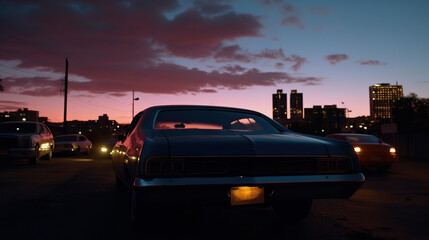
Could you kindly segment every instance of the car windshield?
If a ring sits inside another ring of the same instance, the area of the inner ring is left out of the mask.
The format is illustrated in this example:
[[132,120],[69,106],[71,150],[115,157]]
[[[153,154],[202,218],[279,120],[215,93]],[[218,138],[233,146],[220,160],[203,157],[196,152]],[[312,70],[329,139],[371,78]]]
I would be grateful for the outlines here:
[[344,136],[345,140],[348,142],[356,142],[373,143],[379,143],[380,141],[377,137],[369,135],[356,135],[352,136]]
[[77,141],[77,136],[56,136],[54,140],[58,142],[68,142]]
[[0,133],[35,133],[36,131],[36,124],[34,123],[2,123],[4,124],[0,124]]
[[167,110],[159,112],[157,119],[156,119],[154,128],[158,130],[179,129],[210,129],[221,130],[244,131],[266,131],[274,133],[278,133],[280,131],[266,120],[260,116],[248,113],[227,111],[211,110]]

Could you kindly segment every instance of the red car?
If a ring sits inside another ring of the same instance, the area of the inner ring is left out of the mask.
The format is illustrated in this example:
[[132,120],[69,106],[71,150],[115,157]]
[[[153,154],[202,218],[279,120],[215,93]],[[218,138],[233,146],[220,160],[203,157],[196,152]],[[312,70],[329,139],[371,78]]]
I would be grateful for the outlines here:
[[381,171],[387,171],[392,165],[392,164],[398,160],[396,153],[396,149],[392,146],[384,142],[375,136],[371,135],[363,134],[359,134],[339,133],[337,134],[332,134],[325,137],[327,137],[345,141],[350,143],[353,147],[359,158],[360,164],[362,168],[369,167],[375,167]]

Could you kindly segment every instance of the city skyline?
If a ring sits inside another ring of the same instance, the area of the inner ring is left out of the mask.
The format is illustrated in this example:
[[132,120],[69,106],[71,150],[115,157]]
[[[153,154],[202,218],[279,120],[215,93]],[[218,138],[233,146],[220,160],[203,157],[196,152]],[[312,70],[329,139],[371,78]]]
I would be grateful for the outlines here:
[[[62,1],[29,3],[1,0],[0,20],[7,24],[0,25],[0,76],[4,91],[0,93],[0,111],[14,111],[20,108],[36,109],[51,122],[63,122],[64,99],[62,94],[65,58],[69,59],[69,91],[67,120],[89,120],[105,113],[122,124],[131,122],[132,104],[135,103],[135,113],[155,105],[184,104],[214,105],[253,109],[272,118],[272,102],[270,96],[277,89],[297,89],[305,95],[304,108],[310,108],[315,105],[334,105],[352,110],[349,117],[366,116],[370,114],[368,87],[380,83],[401,84],[405,95],[415,93],[420,97],[429,98],[429,69],[426,65],[429,60],[429,29],[425,26],[429,19],[429,2],[425,1],[346,1],[287,1],[275,0],[245,1],[175,1],[145,2],[137,1],[115,2],[103,5],[93,1]],[[132,101],[132,91],[139,100]]]

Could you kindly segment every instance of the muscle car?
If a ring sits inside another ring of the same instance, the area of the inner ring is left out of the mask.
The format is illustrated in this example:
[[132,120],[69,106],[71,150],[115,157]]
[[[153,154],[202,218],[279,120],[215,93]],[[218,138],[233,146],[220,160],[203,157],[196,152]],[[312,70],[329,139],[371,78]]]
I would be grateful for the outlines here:
[[135,115],[126,134],[122,136],[112,150],[112,160],[118,186],[125,186],[131,190],[131,218],[135,224],[151,218],[145,214],[154,206],[175,206],[183,204],[201,206],[220,205],[229,207],[258,206],[271,207],[281,216],[296,219],[303,219],[309,213],[313,199],[328,198],[349,198],[363,183],[365,178],[360,171],[359,160],[353,148],[349,143],[327,138],[305,135],[293,132],[263,114],[254,111],[227,107],[203,106],[170,106],[151,107]]

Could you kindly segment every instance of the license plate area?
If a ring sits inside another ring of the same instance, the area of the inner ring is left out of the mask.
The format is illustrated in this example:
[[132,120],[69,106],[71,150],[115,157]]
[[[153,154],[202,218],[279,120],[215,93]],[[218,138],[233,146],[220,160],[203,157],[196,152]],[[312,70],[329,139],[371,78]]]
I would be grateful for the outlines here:
[[264,187],[255,186],[249,187],[251,186],[240,186],[238,187],[231,187],[230,190],[231,201],[231,205],[240,205],[253,204],[257,204],[264,203]]

